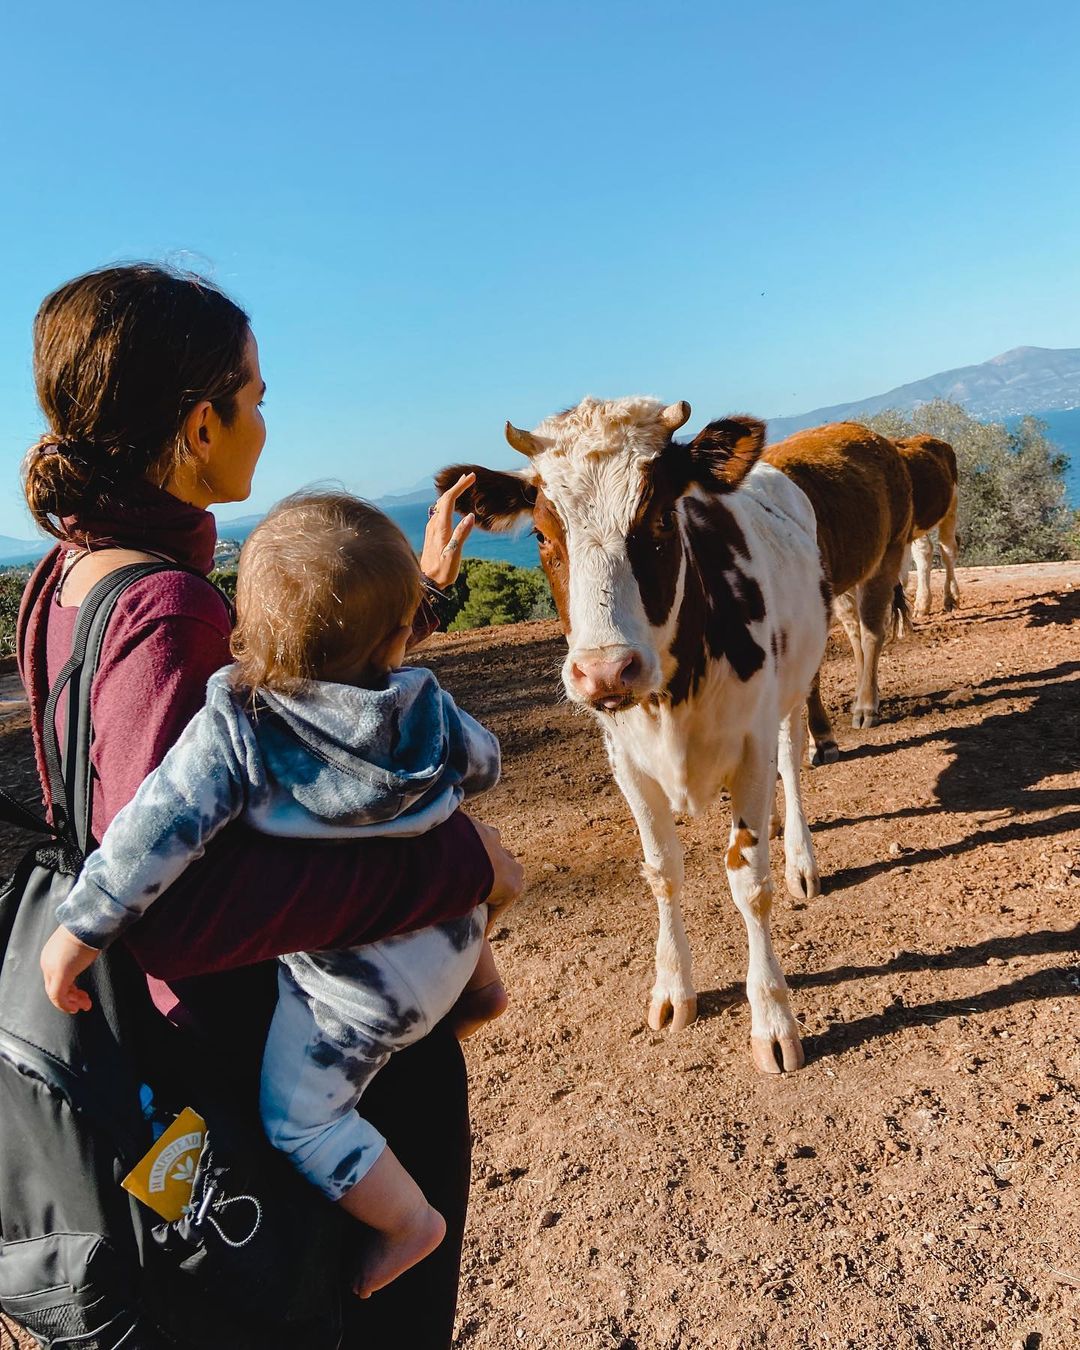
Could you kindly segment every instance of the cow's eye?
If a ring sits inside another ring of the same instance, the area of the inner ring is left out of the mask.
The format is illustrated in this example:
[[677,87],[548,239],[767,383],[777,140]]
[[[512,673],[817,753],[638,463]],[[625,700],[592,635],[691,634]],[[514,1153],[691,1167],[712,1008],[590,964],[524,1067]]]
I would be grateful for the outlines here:
[[540,546],[544,545],[547,541],[545,536],[539,529],[534,527],[532,532],[537,541]]
[[662,535],[669,535],[675,532],[676,526],[676,519],[675,512],[669,509],[661,513],[657,518],[656,528],[658,533]]

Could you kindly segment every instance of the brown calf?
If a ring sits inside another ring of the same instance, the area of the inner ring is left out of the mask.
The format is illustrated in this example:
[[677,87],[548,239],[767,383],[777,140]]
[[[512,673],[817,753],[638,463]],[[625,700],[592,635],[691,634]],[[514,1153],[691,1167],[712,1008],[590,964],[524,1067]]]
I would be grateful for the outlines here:
[[[874,726],[879,713],[878,662],[890,626],[899,569],[912,532],[912,482],[893,443],[858,423],[842,422],[802,431],[766,449],[762,458],[786,474],[808,496],[816,515],[818,544],[835,598],[849,597],[836,608],[852,646],[856,665],[857,686],[852,711],[852,725],[857,728]],[[838,751],[816,677],[807,700],[812,764],[817,765],[837,759]]]
[[931,436],[920,434],[894,442],[911,478],[913,509],[913,531],[911,548],[917,573],[917,585],[914,612],[918,618],[929,614],[931,603],[930,573],[932,564],[933,545],[928,533],[937,525],[941,553],[945,572],[944,608],[947,613],[959,605],[959,592],[955,574],[957,551],[956,523],[958,501],[956,456],[950,444]]

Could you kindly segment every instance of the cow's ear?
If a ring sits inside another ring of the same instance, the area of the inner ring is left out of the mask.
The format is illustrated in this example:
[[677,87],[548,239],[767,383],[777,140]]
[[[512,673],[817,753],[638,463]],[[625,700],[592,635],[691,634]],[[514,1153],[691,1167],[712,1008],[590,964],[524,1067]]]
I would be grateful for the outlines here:
[[493,471],[478,465],[454,465],[441,470],[435,477],[436,490],[440,495],[449,488],[464,474],[476,474],[476,482],[462,493],[454,508],[461,514],[475,513],[477,524],[485,531],[503,532],[510,530],[527,516],[531,516],[537,493],[537,486],[527,478],[514,472]]
[[765,424],[757,419],[742,415],[735,415],[709,423],[692,441],[689,448],[694,475],[699,481],[714,487],[731,489],[738,486],[759,459],[764,446]]

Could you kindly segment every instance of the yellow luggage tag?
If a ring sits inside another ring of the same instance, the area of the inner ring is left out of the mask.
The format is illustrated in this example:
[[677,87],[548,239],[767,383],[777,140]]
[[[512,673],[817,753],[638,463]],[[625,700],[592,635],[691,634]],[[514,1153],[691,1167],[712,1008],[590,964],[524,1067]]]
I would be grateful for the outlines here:
[[179,1219],[189,1207],[197,1162],[205,1138],[206,1123],[193,1109],[185,1108],[120,1184],[168,1221]]

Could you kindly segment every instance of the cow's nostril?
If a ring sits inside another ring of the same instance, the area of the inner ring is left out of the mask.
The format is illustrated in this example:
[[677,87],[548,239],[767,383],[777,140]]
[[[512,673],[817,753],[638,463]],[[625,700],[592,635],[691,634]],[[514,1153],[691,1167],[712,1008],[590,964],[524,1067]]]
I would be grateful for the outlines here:
[[641,658],[633,652],[627,659],[620,674],[621,682],[630,688],[641,675],[642,665]]

